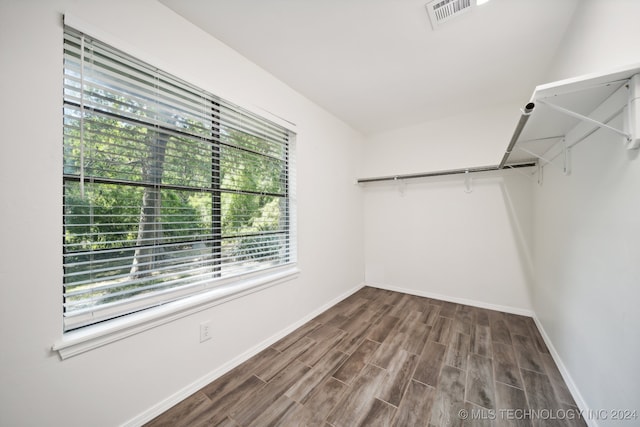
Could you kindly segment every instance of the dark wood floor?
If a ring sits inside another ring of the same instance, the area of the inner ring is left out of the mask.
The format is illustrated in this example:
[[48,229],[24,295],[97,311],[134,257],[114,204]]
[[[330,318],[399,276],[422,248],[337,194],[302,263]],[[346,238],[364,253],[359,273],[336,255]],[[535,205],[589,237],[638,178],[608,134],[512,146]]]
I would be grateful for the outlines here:
[[569,415],[578,413],[574,402],[532,319],[526,317],[366,287],[322,314],[150,422],[149,426],[375,426],[587,426],[583,421]]

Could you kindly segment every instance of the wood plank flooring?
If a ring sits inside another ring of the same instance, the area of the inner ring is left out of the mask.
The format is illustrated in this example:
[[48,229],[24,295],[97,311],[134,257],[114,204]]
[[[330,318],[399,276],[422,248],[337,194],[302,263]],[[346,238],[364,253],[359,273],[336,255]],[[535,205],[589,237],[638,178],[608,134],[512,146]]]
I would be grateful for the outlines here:
[[[578,410],[534,323],[531,318],[372,288],[365,287],[151,421],[147,426],[347,426],[422,426],[429,427],[452,426],[586,426],[583,420],[556,415]],[[461,411],[467,411],[468,418],[460,417]]]

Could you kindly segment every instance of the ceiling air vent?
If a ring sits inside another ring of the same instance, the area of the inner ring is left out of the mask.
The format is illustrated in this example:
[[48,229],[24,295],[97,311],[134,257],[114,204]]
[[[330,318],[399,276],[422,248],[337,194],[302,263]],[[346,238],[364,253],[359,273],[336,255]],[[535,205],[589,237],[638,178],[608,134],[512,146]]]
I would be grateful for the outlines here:
[[426,4],[427,9],[433,28],[436,29],[445,22],[469,10],[475,1],[469,0],[434,0]]

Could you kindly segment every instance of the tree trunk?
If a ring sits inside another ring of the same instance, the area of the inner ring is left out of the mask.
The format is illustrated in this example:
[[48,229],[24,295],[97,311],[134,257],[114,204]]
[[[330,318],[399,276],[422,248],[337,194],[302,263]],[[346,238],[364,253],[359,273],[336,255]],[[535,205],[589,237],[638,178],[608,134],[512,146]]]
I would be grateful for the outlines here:
[[154,187],[145,187],[143,194],[136,247],[130,273],[131,278],[138,278],[148,276],[162,252],[162,247],[156,245],[154,241],[162,237],[162,225],[160,221],[161,201],[161,193],[160,186],[163,174],[166,149],[169,135],[164,133],[155,133],[155,140],[149,149],[149,155],[143,166],[143,182],[152,183]]

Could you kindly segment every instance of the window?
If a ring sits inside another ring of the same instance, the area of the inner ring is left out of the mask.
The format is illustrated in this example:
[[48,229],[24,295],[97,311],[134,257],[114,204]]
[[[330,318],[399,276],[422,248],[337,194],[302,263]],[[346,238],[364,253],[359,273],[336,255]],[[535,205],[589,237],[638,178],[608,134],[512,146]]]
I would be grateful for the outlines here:
[[69,28],[65,28],[64,44],[63,233],[63,296],[65,332],[200,293],[252,274],[295,262],[291,216],[291,135],[288,130],[184,82]]

